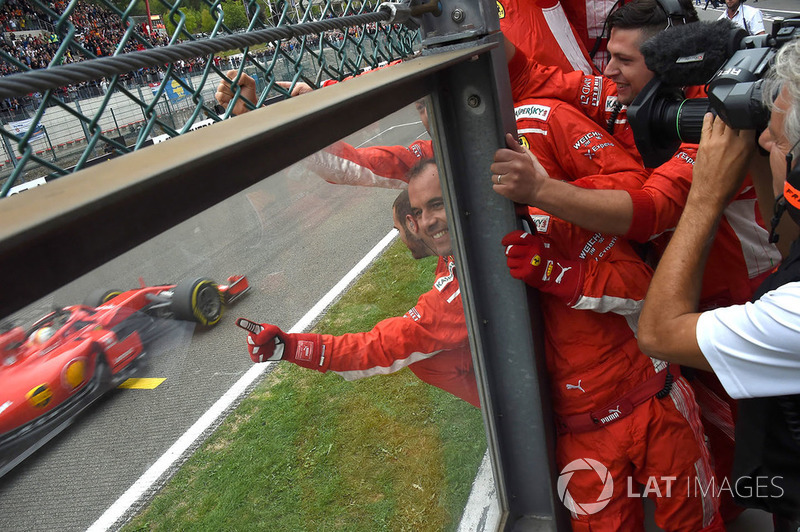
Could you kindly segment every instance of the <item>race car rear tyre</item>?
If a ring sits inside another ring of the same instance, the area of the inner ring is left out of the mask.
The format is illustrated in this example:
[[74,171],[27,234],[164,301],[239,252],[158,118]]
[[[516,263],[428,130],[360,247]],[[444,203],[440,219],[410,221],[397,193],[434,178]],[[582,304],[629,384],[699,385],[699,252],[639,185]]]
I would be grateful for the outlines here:
[[204,326],[212,326],[219,322],[223,308],[221,294],[216,283],[208,279],[200,278],[190,281],[181,281],[174,289],[171,307],[177,319],[195,321]]
[[83,305],[91,307],[97,307],[105,303],[120,294],[121,294],[121,290],[113,289],[111,290],[102,288],[93,290],[85,299]]

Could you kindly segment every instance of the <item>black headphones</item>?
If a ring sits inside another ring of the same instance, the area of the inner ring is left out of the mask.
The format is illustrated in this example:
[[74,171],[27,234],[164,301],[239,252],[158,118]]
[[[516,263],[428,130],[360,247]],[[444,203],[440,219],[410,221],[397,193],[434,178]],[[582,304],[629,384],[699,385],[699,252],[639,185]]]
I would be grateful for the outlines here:
[[679,1],[680,0],[657,0],[657,2],[667,15],[668,20],[667,27],[671,27],[673,18],[677,19],[681,19],[685,22],[687,17],[687,13]]
[[778,242],[780,235],[775,233],[778,224],[784,212],[787,211],[792,219],[796,224],[800,225],[800,163],[793,169],[791,168],[793,160],[793,152],[800,141],[797,142],[790,149],[786,157],[787,174],[783,194],[776,199],[774,210],[774,215],[771,221],[771,226],[769,240],[772,243]]
[[657,0],[658,3],[669,17],[678,17],[682,18],[686,16],[686,12],[678,0]]

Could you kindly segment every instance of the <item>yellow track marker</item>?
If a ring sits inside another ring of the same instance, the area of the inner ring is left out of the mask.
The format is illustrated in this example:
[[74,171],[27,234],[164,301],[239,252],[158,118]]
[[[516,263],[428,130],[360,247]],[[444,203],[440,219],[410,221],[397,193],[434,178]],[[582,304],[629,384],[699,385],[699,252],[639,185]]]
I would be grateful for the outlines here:
[[130,378],[118,385],[118,388],[125,389],[154,389],[166,380],[165,378]]

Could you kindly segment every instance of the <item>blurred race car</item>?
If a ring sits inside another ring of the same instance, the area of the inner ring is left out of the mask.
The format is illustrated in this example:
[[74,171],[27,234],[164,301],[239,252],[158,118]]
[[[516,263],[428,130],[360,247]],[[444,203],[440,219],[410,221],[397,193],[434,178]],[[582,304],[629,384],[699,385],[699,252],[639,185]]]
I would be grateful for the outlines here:
[[145,354],[149,343],[158,336],[165,318],[194,321],[204,326],[212,326],[220,321],[224,304],[232,303],[250,289],[246,277],[238,275],[228,278],[228,285],[219,285],[208,279],[200,278],[172,285],[146,286],[127,291],[99,290],[90,294],[82,304],[58,309],[38,320],[27,330],[15,327],[0,334],[0,477],[69,425],[76,415],[98,398],[133,374],[138,360]]

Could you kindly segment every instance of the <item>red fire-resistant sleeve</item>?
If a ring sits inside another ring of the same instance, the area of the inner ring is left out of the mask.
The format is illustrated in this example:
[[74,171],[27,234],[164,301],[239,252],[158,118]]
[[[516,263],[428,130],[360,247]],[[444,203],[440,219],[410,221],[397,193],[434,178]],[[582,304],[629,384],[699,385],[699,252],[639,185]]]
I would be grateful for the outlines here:
[[344,142],[338,142],[314,154],[303,161],[304,166],[330,183],[363,186],[372,186],[386,188],[405,188],[407,184],[406,174],[415,164],[421,160],[433,157],[432,141],[415,141],[410,146],[378,146],[358,148]]

